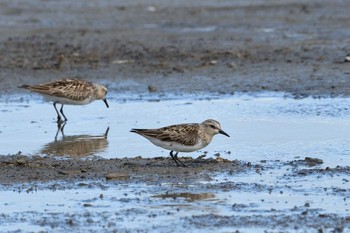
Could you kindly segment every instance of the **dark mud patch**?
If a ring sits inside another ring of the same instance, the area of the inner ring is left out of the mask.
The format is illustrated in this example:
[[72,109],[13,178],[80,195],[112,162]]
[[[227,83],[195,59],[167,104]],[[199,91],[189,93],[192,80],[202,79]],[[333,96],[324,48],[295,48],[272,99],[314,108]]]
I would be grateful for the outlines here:
[[0,156],[1,177],[0,182],[4,185],[18,183],[37,181],[70,180],[96,180],[105,179],[112,180],[125,179],[130,181],[165,182],[188,182],[196,180],[210,180],[208,173],[213,173],[222,171],[239,172],[251,166],[235,161],[229,161],[221,158],[215,159],[200,159],[182,158],[183,162],[189,167],[177,167],[171,158],[144,158],[138,157],[134,158],[114,159],[104,159],[100,158],[86,159],[56,159],[52,157],[26,156],[15,155],[11,156]]
[[[181,159],[188,167],[178,167],[170,157],[143,158],[141,157],[117,159],[106,159],[98,157],[88,158],[62,158],[47,156],[8,155],[6,156],[0,156],[0,172],[1,176],[0,183],[3,185],[9,185],[17,183],[38,182],[45,182],[59,180],[65,180],[69,181],[80,180],[98,180],[102,179],[111,180],[121,180],[129,182],[179,182],[190,183],[196,181],[213,181],[212,174],[226,174],[230,177],[247,173],[260,175],[271,170],[286,170],[283,179],[289,179],[294,176],[304,176],[315,175],[319,177],[323,175],[336,176],[343,175],[347,176],[350,175],[350,166],[322,167],[317,164],[310,164],[310,156],[304,159],[287,162],[263,160],[254,164],[247,162],[235,160],[231,161],[220,157],[205,159],[200,155],[196,160],[189,157],[182,157]],[[243,189],[242,183],[232,182],[227,178],[225,184],[226,188],[230,188]],[[268,190],[272,187],[256,183],[254,189],[259,190],[265,189]],[[208,188],[217,187],[221,182],[213,184],[208,184]],[[320,159],[312,158],[312,161],[320,162]],[[345,177],[343,182],[349,182]]]

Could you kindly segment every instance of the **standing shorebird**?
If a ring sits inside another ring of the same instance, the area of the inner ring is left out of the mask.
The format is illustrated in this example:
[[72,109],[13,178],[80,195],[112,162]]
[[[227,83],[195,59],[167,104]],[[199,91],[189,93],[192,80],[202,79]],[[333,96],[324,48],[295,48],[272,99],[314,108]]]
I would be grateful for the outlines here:
[[[186,165],[182,162],[181,162],[177,156],[179,152],[192,152],[203,148],[207,146],[211,141],[214,135],[218,134],[222,134],[228,137],[231,137],[221,129],[221,124],[217,121],[212,119],[208,119],[201,123],[197,123],[183,124],[173,125],[156,129],[133,129],[130,131],[138,134],[144,137],[153,143],[154,145],[170,150],[170,155],[177,165],[178,167],[180,162],[180,164],[185,167]],[[177,153],[173,154],[174,150]]]
[[83,80],[73,79],[64,79],[49,83],[34,85],[23,85],[18,88],[23,88],[40,94],[50,101],[53,101],[53,105],[56,111],[57,115],[57,122],[61,122],[62,119],[56,107],[57,103],[61,104],[60,112],[64,118],[64,122],[68,120],[63,112],[63,107],[65,104],[70,105],[83,105],[88,104],[96,100],[103,100],[108,109],[109,106],[106,99],[107,88],[102,85],[95,83],[91,83]]

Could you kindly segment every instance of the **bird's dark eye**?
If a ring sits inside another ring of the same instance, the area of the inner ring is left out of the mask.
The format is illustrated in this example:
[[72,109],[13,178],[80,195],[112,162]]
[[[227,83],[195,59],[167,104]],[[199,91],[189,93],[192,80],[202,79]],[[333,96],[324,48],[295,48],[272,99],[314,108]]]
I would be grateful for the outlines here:
[[216,128],[214,125],[210,125],[210,126],[212,129],[216,129]]

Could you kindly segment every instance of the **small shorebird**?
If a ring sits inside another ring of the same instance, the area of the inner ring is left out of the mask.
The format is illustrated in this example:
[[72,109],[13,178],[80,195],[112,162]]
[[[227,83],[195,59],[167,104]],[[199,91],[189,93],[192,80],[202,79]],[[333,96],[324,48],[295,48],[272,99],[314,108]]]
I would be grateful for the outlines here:
[[[192,152],[203,148],[207,146],[211,141],[214,135],[218,134],[222,134],[228,137],[231,137],[222,130],[219,122],[212,119],[208,119],[201,123],[197,123],[183,124],[173,125],[156,129],[133,129],[130,131],[138,134],[144,137],[153,143],[154,145],[170,150],[170,155],[177,165],[178,167],[180,162],[180,164],[185,167],[186,165],[179,160],[177,156],[179,152]],[[173,154],[174,150],[177,153]]]
[[60,112],[64,118],[64,122],[68,120],[63,112],[63,107],[65,104],[72,105],[84,105],[90,103],[95,100],[103,100],[108,109],[109,106],[106,99],[107,88],[102,85],[95,83],[91,83],[83,80],[75,79],[64,79],[49,83],[34,85],[23,85],[18,88],[23,88],[40,94],[50,101],[53,101],[53,105],[56,111],[57,115],[57,122],[61,122],[61,116],[56,107],[57,102],[62,105],[60,111]]

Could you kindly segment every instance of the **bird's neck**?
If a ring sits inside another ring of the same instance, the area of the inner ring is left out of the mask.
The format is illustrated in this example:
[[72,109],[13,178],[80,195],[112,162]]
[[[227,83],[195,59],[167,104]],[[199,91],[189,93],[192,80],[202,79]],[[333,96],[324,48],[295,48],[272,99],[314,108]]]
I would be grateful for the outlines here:
[[213,137],[213,135],[205,134],[202,136],[202,144],[206,146],[210,143]]

